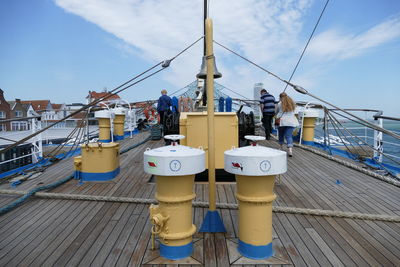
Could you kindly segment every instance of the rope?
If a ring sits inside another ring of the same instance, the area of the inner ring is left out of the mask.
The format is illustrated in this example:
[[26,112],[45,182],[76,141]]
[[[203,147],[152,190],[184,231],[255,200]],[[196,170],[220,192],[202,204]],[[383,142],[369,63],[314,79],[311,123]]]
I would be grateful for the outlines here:
[[0,209],[0,215],[2,215],[8,212],[17,207],[34,195],[38,192],[44,190],[54,188],[64,183],[65,183],[74,178],[74,177],[73,173],[65,178],[54,183],[52,183],[48,185],[38,187],[33,189],[29,191],[24,192],[23,196],[15,201]]
[[[13,148],[39,134],[43,132],[57,124],[97,104],[102,101],[127,89],[160,72],[168,67],[169,67],[170,63],[179,56],[186,51],[203,38],[202,36],[180,52],[172,58],[158,63],[136,76],[124,83],[115,88],[109,92],[104,96],[84,106],[80,109],[55,122],[52,124],[32,134],[5,148],[0,150],[0,154],[5,152]],[[162,68],[129,85],[127,84],[140,77],[146,73],[150,71],[159,66],[162,65]]]
[[[332,217],[356,219],[377,221],[400,222],[400,216],[392,215],[372,214],[349,212],[331,210],[313,209],[290,207],[273,206],[273,212],[278,213],[282,213],[306,215]],[[142,204],[158,204],[157,200],[153,199],[141,198],[119,197],[72,194],[53,193],[41,192],[34,193],[35,197],[46,199],[80,200],[85,201],[112,202]],[[216,207],[220,209],[238,209],[238,204],[232,203],[217,203]],[[0,194],[21,195],[28,193],[26,191],[0,190]],[[210,204],[207,202],[193,202],[193,207],[208,208]]]
[[[329,2],[329,0],[327,0],[324,7],[312,32],[304,48],[298,61],[297,62],[295,67],[289,79],[289,83],[290,82],[296,71],[299,64],[302,59],[305,52],[314,34],[317,27],[318,26],[321,19],[327,6]],[[283,91],[284,93],[286,90],[288,85],[287,83]]]
[[[33,189],[29,191],[22,191],[4,190],[4,192],[18,192],[18,194],[23,195],[22,197],[4,207],[0,209],[0,215],[2,215],[12,210],[20,205],[29,199],[31,196],[39,194],[40,195],[39,191],[41,191],[54,188],[58,186],[67,182],[73,178],[74,178],[74,174],[72,174],[67,177],[56,182],[43,186],[38,187]],[[148,137],[142,141],[126,148],[120,152],[120,154],[124,154],[132,149],[137,147],[145,143],[149,140],[150,140],[151,136]],[[46,194],[55,194],[53,193],[43,193]]]
[[299,147],[305,150],[309,151],[326,158],[358,171],[368,175],[372,177],[385,182],[391,184],[395,186],[400,187],[400,182],[395,180],[376,173],[372,171],[367,170],[348,161],[337,158],[315,149],[305,146],[298,144],[294,144],[294,146]]
[[305,94],[322,102],[355,118],[362,122],[367,126],[375,130],[380,131],[397,139],[400,139],[400,135],[397,134],[393,132],[383,128],[375,125],[351,113],[332,104],[312,94],[305,89],[300,86],[292,84],[292,83],[281,78],[277,75],[271,72],[257,64],[246,58],[237,53],[223,45],[214,40],[213,42],[234,54],[253,65],[257,67],[276,78],[281,81],[292,87],[293,87],[293,89],[302,94]]

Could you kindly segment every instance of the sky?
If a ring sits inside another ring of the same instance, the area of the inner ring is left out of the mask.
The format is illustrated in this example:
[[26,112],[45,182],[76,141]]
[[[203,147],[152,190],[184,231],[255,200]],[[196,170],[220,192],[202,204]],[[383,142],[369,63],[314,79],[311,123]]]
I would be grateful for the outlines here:
[[[101,91],[106,88],[110,90],[159,62],[172,57],[203,35],[203,0],[160,0],[1,0],[0,5],[0,85],[7,100],[22,99],[49,99],[54,103],[84,102],[89,90]],[[361,108],[384,110],[384,115],[400,117],[400,84],[400,0],[331,0],[291,82],[306,88],[311,93],[342,108]],[[325,0],[263,0],[209,0],[209,16],[213,19],[214,39],[279,76],[288,79],[300,55],[325,4]],[[121,97],[131,102],[158,98],[162,89],[173,92],[193,82],[200,68],[204,44],[200,42],[172,62],[169,68],[120,94]],[[276,96],[285,89],[285,84],[215,44],[214,52],[218,69],[224,76],[216,82],[253,100],[253,88],[255,83],[262,82],[267,90]],[[301,95],[290,88],[286,92],[296,100],[318,102],[310,97]],[[227,91],[233,98],[238,96]]]

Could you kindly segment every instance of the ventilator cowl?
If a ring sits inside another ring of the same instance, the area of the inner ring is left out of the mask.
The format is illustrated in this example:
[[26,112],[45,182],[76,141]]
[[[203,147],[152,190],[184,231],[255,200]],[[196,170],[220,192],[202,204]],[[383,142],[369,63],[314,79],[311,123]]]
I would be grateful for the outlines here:
[[310,118],[315,118],[319,117],[319,111],[315,109],[306,109],[301,111],[300,110],[299,114],[301,117]]
[[95,114],[95,118],[110,118],[110,111],[108,110],[98,110],[100,111],[96,111]]
[[116,107],[118,108],[114,108],[113,111],[115,115],[125,115],[126,113],[126,109],[122,107]]
[[[157,175],[170,176],[178,176],[196,174],[205,171],[205,153],[203,150],[180,145],[173,141],[171,145],[145,151],[144,154],[144,169],[146,173]],[[164,138],[173,140],[177,140],[182,138],[182,136],[176,135],[172,135],[173,139],[167,135]]]
[[258,136],[246,136],[246,139],[253,141],[253,145],[239,148],[234,148],[224,152],[224,170],[230,173],[248,176],[260,176],[275,175],[285,173],[287,170],[287,163],[286,152],[274,149],[268,147],[260,146],[254,144],[257,140],[266,139]]

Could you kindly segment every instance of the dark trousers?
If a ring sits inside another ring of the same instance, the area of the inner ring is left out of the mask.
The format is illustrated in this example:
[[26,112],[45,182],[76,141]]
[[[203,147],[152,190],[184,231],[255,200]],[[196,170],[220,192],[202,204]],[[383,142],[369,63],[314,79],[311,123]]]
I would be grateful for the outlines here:
[[262,120],[263,126],[265,130],[265,135],[267,140],[269,140],[270,139],[270,135],[272,131],[272,120],[274,116],[274,114],[264,113],[263,112],[263,116]]
[[159,112],[160,120],[160,124],[163,125],[164,123],[164,117],[165,111],[159,111],[158,114]]

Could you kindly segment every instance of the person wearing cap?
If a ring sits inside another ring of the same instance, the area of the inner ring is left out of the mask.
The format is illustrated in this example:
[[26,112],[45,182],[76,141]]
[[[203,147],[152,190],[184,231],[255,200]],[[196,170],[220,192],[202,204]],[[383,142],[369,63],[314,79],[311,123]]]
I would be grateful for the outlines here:
[[262,89],[260,92],[261,96],[260,106],[262,111],[263,116],[262,119],[263,126],[265,130],[265,136],[267,140],[269,140],[272,130],[272,120],[275,114],[275,108],[276,110],[275,103],[276,105],[275,97],[272,95],[268,93],[266,89]]
[[164,116],[165,112],[167,112],[172,104],[171,98],[167,95],[167,90],[163,89],[161,92],[161,95],[158,100],[157,109],[158,114],[159,112],[160,118],[160,124],[163,125],[164,121]]

